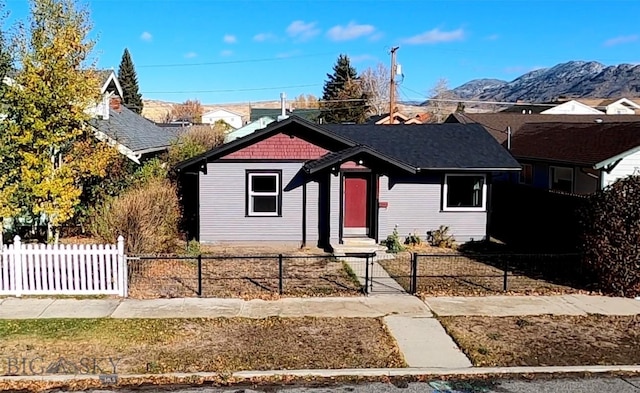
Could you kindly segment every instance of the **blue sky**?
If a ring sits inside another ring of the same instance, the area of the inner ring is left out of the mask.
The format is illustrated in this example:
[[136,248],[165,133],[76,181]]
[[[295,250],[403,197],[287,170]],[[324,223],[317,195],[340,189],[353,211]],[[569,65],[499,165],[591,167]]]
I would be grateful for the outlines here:
[[[323,83],[340,53],[348,54],[358,72],[382,62],[389,65],[389,49],[396,45],[400,47],[397,53],[404,75],[400,90],[402,100],[422,100],[439,78],[446,78],[451,88],[475,78],[495,78],[511,80],[530,70],[572,60],[598,61],[608,65],[623,63],[640,63],[640,0],[579,1],[567,0],[439,1],[429,0],[405,1],[327,0],[180,1],[158,0],[96,0],[89,3],[99,67],[117,69],[124,47],[129,48],[135,64],[143,97],[177,102],[195,98],[204,103],[253,102],[278,99],[281,90],[291,97],[302,93],[320,96]],[[23,0],[8,0],[9,22],[26,17],[27,3]]]

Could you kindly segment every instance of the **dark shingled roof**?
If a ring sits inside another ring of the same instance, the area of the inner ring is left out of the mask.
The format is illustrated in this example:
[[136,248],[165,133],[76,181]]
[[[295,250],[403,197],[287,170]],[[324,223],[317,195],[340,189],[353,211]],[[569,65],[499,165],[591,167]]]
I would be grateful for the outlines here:
[[315,124],[294,115],[285,120],[271,123],[267,127],[213,149],[201,155],[185,161],[175,167],[180,170],[195,165],[202,165],[203,160],[213,159],[242,148],[280,132],[302,131],[305,135],[310,136],[314,133],[330,138],[342,146],[340,150],[307,163],[311,166],[320,166],[350,158],[357,154],[365,154],[387,162],[400,168],[413,172],[419,170],[521,170],[519,163],[479,125],[448,124],[408,125],[401,124],[393,125],[343,125]]
[[622,122],[640,122],[640,115],[606,115],[602,114],[590,115],[528,114],[502,112],[497,113],[456,113],[451,115],[446,119],[445,123],[480,124],[500,143],[507,141],[507,128],[511,126],[512,136],[516,134],[524,124],[531,123],[589,123],[594,124],[597,119],[601,119],[603,123]]
[[91,119],[90,124],[113,139],[135,152],[150,150],[161,150],[169,146],[177,138],[177,131],[159,127],[155,124],[125,107],[122,104],[119,112],[112,109],[109,110],[109,119]]
[[359,125],[333,125],[327,124],[322,126],[341,136],[352,140],[359,144],[367,146],[384,155],[417,168],[428,170],[433,169],[520,169],[519,163],[479,125],[448,124],[376,125],[367,124]]
[[512,140],[511,153],[515,156],[522,159],[532,159],[575,164],[592,167],[633,149],[640,147],[640,122],[633,123],[627,122],[625,123],[578,124],[556,123],[537,123],[527,124],[522,127]]

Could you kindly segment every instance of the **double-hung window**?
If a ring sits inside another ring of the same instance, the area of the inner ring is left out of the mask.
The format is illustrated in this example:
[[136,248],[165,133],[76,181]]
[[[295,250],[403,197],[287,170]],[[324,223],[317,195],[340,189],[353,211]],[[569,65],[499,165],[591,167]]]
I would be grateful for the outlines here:
[[282,172],[273,170],[275,171],[247,171],[246,176],[246,212],[247,216],[281,216],[281,199],[282,193],[281,182]]
[[443,210],[448,211],[482,211],[486,210],[486,175],[458,174],[446,174],[443,189]]

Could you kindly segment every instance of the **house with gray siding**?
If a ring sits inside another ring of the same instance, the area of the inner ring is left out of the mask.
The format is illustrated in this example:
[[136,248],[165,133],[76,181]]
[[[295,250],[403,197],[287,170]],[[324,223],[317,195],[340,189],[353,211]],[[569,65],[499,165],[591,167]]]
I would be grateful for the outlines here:
[[492,179],[495,174],[520,170],[520,164],[482,126],[474,124],[350,125],[320,125],[292,116],[179,164],[176,168],[180,178],[185,217],[190,237],[206,243],[291,243],[332,249],[350,239],[365,239],[378,242],[386,238],[396,226],[401,236],[416,233],[424,237],[427,232],[446,224],[458,242],[486,239]]

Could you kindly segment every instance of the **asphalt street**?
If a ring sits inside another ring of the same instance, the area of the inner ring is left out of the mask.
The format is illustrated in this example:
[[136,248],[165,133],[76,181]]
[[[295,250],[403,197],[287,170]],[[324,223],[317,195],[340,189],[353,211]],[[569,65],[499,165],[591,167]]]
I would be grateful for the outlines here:
[[[201,393],[273,393],[277,392],[286,393],[567,393],[571,392],[590,393],[640,393],[640,377],[634,378],[597,378],[575,379],[541,379],[528,381],[520,380],[511,380],[450,382],[437,381],[418,383],[375,383],[352,385],[340,385],[320,387],[280,387],[268,386],[250,389],[241,387],[229,388],[193,388],[189,389],[151,388],[143,389],[146,392]],[[95,390],[90,393],[108,393],[104,390]],[[134,391],[118,390],[117,393],[133,393]]]

